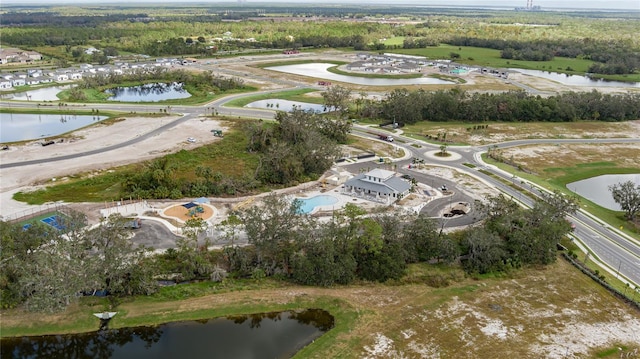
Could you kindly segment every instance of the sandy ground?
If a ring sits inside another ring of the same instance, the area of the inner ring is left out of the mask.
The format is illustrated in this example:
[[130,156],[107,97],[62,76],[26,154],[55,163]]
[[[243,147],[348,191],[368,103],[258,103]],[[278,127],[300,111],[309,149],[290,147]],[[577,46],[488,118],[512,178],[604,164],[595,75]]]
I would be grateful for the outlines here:
[[[161,215],[164,217],[172,217],[177,219],[182,222],[186,222],[188,220],[193,218],[189,215],[190,211],[181,205],[183,204],[177,204],[163,210]],[[202,212],[195,212],[197,213],[195,217],[200,218],[206,221],[211,218],[214,214],[214,210],[212,206],[205,204],[198,205],[202,208]]]
[[[105,170],[120,165],[151,159],[167,153],[177,152],[182,149],[190,149],[220,139],[211,135],[210,130],[216,128],[223,128],[219,122],[210,119],[196,118],[174,127],[156,136],[128,147],[81,158],[7,169],[0,171],[0,215],[6,216],[30,208],[26,204],[10,199],[16,191],[36,189],[40,184],[63,181],[65,176],[92,171]],[[34,141],[23,145],[11,146],[10,150],[0,152],[0,160],[3,164],[41,159],[83,152],[123,142],[140,136],[178,118],[176,116],[157,118],[131,117],[110,125],[98,125],[75,131],[71,139],[45,147]],[[189,136],[196,139],[197,143],[190,143],[186,141]]]

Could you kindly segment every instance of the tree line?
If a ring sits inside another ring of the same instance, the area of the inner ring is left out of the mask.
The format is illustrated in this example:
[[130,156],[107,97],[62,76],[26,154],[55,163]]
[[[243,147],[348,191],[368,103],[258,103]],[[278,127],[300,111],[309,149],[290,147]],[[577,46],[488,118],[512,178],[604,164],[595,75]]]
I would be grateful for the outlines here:
[[[402,279],[409,264],[423,262],[459,265],[469,274],[508,271],[527,265],[545,265],[555,261],[558,242],[572,229],[564,217],[576,210],[576,202],[554,192],[535,202],[534,209],[524,209],[510,199],[502,196],[489,198],[485,204],[477,204],[486,218],[483,225],[448,234],[432,218],[397,211],[372,214],[353,204],[348,204],[325,222],[300,211],[300,202],[282,196],[270,195],[254,206],[231,214],[219,227],[221,233],[217,239],[223,239],[230,243],[221,250],[207,250],[213,241],[202,234],[207,228],[203,219],[188,220],[176,247],[157,255],[149,255],[150,248],[133,246],[124,218],[116,215],[104,220],[95,228],[86,227],[86,216],[76,212],[59,217],[66,232],[57,232],[47,225],[35,223],[25,230],[21,225],[0,221],[0,297],[5,308],[22,305],[29,311],[61,311],[83,294],[91,294],[97,290],[107,292],[114,306],[125,296],[154,294],[158,289],[157,278],[170,278],[177,281],[199,279],[219,282],[228,277],[260,279],[272,277],[303,285],[328,286],[351,284],[359,280],[383,282]],[[247,235],[249,246],[235,245],[242,231]],[[448,278],[443,278],[434,285],[446,285]]]
[[84,293],[91,294],[97,290],[106,291],[112,294],[114,298],[142,294],[152,294],[157,288],[157,281],[153,280],[153,267],[149,264],[147,249],[134,246],[129,237],[129,230],[125,228],[125,218],[113,216],[94,228],[87,227],[86,215],[73,211],[67,211],[65,215],[57,216],[59,226],[64,228],[64,232],[55,230],[50,226],[38,221],[25,228],[21,225],[0,221],[0,238],[2,250],[0,254],[0,296],[2,307],[7,308],[23,304],[28,311],[58,311],[64,309]]
[[547,97],[527,94],[523,91],[513,91],[501,93],[470,93],[459,89],[441,90],[433,92],[422,90],[411,91],[404,89],[392,90],[381,102],[365,100],[359,113],[362,117],[381,118],[387,121],[396,120],[410,124],[422,121],[458,121],[476,123],[488,121],[521,122],[568,122],[582,120],[608,121],[610,122],[640,119],[640,94],[633,93],[621,94],[604,94],[597,91],[587,92],[569,92]]
[[[500,50],[503,58],[539,61],[548,61],[557,56],[595,61],[588,72],[602,74],[631,74],[640,68],[637,38],[633,36],[637,30],[632,21],[617,22],[619,33],[611,29],[608,20],[586,19],[574,19],[547,14],[539,14],[540,18],[529,21],[551,25],[545,28],[542,40],[539,29],[512,25],[514,19],[501,17],[497,14],[458,14],[453,17],[450,11],[439,10],[448,15],[432,16],[425,22],[397,27],[389,24],[343,20],[334,17],[338,12],[357,19],[372,10],[363,9],[354,13],[349,7],[337,9],[303,7],[299,9],[286,9],[293,12],[291,21],[266,22],[248,19],[234,23],[222,21],[224,16],[243,18],[254,14],[245,10],[227,15],[212,14],[175,15],[170,13],[159,17],[146,14],[106,14],[102,16],[66,16],[39,12],[32,14],[14,12],[6,13],[7,23],[20,24],[3,28],[3,42],[17,46],[35,47],[56,46],[76,47],[74,54],[68,47],[63,53],[49,49],[39,49],[53,56],[65,56],[69,59],[82,60],[81,51],[84,47],[112,48],[119,52],[144,53],[153,56],[178,56],[192,54],[211,56],[220,51],[234,51],[244,49],[261,49],[347,47],[357,50],[383,51],[388,48],[423,48],[444,43],[459,46],[474,46]],[[295,17],[327,12],[327,20],[317,24],[308,22],[301,27]],[[379,40],[394,36],[406,37],[402,45],[385,45]],[[396,7],[385,9],[385,14],[409,11],[414,14],[418,9]],[[211,36],[220,37],[228,30],[233,36],[219,43],[210,44]],[[563,28],[568,26],[575,32],[569,38]],[[593,35],[589,25],[597,29],[598,37]],[[598,14],[604,19],[611,14]],[[625,14],[615,14],[624,19]]]
[[501,57],[507,59],[538,61],[551,61],[555,56],[593,60],[597,63],[590,66],[588,72],[603,74],[630,74],[640,70],[640,55],[631,45],[628,41],[612,40],[596,40],[588,38],[580,39],[546,40],[524,41],[497,39],[462,37],[454,37],[444,42],[457,46],[473,46],[501,50]]

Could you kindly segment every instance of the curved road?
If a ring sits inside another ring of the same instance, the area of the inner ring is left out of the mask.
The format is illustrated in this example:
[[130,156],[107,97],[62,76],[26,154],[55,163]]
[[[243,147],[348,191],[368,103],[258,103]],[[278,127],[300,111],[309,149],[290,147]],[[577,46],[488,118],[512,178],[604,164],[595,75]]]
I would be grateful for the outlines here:
[[[571,218],[576,227],[574,236],[587,246],[601,261],[608,265],[610,274],[622,277],[640,287],[640,243],[618,232],[582,211]],[[538,139],[520,140],[491,145],[472,147],[458,147],[448,149],[460,154],[460,159],[446,162],[442,164],[478,177],[491,184],[506,194],[528,206],[534,202],[527,196],[512,188],[511,185],[517,185],[536,196],[540,195],[540,190],[532,185],[522,185],[510,175],[484,163],[479,155],[492,147],[500,148],[545,143],[640,143],[640,139],[623,138],[625,139]],[[225,108],[223,104],[237,98],[255,95],[255,93],[234,95],[213,101],[201,106],[171,106],[169,111],[185,113],[181,117],[146,134],[119,144],[75,154],[30,161],[0,164],[0,169],[4,169],[55,161],[72,159],[105,152],[131,145],[149,138],[184,122],[215,110],[219,115],[269,119],[274,117],[274,111],[258,109],[240,108]],[[413,157],[427,159],[424,153],[426,148],[437,149],[439,146],[408,138],[402,138],[402,142],[397,140],[396,144],[408,150]],[[153,105],[88,104],[82,108],[110,109],[117,111],[148,112]],[[451,202],[474,202],[457,193],[450,198],[445,198],[435,202],[431,214]],[[442,179],[413,172],[408,172],[421,182],[428,184],[437,180],[441,183],[447,183]],[[0,102],[0,106],[19,108],[37,108],[37,103],[6,102]],[[446,226],[457,226],[471,221],[471,216],[447,220]],[[398,162],[399,168],[407,167],[409,161]],[[475,170],[471,170],[464,163],[476,165]],[[291,84],[299,88],[301,85],[288,80],[286,84]],[[286,89],[279,89],[261,92],[263,93],[278,92]],[[449,188],[455,188],[455,183],[448,183]],[[358,134],[362,136],[372,137],[364,133]],[[417,144],[421,148],[416,148],[411,144]],[[401,168],[400,173],[408,173]],[[357,126],[354,131],[359,132]]]

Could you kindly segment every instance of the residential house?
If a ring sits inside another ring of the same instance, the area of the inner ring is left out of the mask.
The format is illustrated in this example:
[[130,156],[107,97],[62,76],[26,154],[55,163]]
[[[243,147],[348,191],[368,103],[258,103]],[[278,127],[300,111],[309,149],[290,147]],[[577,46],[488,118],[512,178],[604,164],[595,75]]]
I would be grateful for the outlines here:
[[0,81],[0,89],[9,89],[13,87],[12,85],[12,81],[9,79],[1,78]]
[[65,73],[56,73],[54,76],[55,81],[58,82],[68,81],[69,79],[69,75]]
[[24,78],[18,78],[14,77],[11,81],[12,82],[12,86],[15,87],[22,86],[26,85],[26,82]]
[[42,60],[42,55],[34,51],[26,51],[16,48],[0,48],[0,64],[6,64],[10,62],[27,63],[37,60]]

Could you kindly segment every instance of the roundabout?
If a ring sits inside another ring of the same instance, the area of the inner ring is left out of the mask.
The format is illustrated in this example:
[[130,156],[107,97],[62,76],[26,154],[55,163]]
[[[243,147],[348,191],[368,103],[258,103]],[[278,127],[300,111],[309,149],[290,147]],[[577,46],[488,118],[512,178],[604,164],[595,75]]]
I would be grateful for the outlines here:
[[455,152],[451,152],[449,151],[445,152],[447,156],[442,156],[440,150],[434,150],[432,151],[426,152],[425,151],[424,156],[430,159],[440,161],[455,161],[460,160],[462,156],[459,154]]

